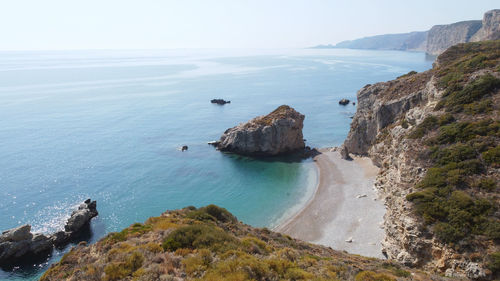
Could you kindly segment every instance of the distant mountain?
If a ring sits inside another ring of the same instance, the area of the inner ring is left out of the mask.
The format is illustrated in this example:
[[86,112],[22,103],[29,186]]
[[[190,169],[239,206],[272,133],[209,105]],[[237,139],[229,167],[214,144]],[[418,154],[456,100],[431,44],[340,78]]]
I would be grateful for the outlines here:
[[424,51],[432,55],[439,55],[448,48],[456,44],[461,43],[500,39],[500,9],[495,9],[485,13],[482,21],[478,20],[464,21],[446,25],[435,25],[429,31],[413,32],[397,34],[391,34],[379,35],[341,42],[335,45],[320,45],[312,48],[337,48],[360,49],[391,50],[418,51]]
[[426,45],[427,30],[422,32],[414,32],[398,34],[392,34],[380,35],[353,40],[345,41],[339,43],[331,47],[338,48],[361,49],[397,50],[414,50],[425,51]]

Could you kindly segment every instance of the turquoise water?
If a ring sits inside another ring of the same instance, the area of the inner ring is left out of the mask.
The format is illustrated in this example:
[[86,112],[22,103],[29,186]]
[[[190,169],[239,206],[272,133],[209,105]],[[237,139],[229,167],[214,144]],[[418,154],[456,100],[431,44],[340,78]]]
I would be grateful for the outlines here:
[[[304,134],[308,145],[314,147],[339,145],[346,136],[355,106],[338,106],[338,100],[345,97],[355,101],[356,91],[366,84],[392,79],[411,70],[424,71],[433,64],[421,53],[386,51],[337,50],[298,50],[180,50],[158,51],[0,52],[0,230],[31,223],[35,231],[51,232],[61,228],[69,214],[68,209],[87,198],[97,199],[100,216],[92,222],[92,242],[107,234],[165,211],[190,205],[201,206],[212,203],[225,207],[244,222],[254,226],[273,226],[306,201],[316,180],[315,169],[310,159],[300,162],[259,160],[220,153],[207,145],[207,141],[215,140],[228,128],[259,115],[265,114],[286,103],[306,115]],[[47,266],[43,264],[10,272],[0,271],[0,280],[30,280],[36,278]],[[212,98],[231,99],[231,104],[220,106],[209,103]],[[182,145],[189,145],[189,150],[183,153],[177,149]],[[61,253],[56,253],[49,263],[60,258]]]

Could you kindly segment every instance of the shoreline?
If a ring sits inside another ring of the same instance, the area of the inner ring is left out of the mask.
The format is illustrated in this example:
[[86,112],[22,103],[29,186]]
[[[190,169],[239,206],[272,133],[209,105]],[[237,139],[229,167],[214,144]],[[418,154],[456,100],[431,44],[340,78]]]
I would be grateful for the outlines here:
[[317,179],[316,188],[313,194],[303,206],[291,216],[272,229],[305,241],[324,245],[339,250],[345,250],[351,253],[374,257],[383,258],[381,243],[385,234],[381,226],[385,212],[384,200],[380,200],[374,186],[375,177],[378,173],[378,168],[366,157],[355,157],[351,162],[340,158],[340,153],[334,148],[321,148],[321,153],[313,158],[317,171]]

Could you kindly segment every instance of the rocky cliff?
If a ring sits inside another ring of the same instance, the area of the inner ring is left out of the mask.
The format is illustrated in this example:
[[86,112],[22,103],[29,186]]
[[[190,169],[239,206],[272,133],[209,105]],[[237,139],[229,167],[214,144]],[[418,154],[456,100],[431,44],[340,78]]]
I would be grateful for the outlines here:
[[495,9],[485,13],[482,21],[478,20],[457,22],[452,24],[442,25],[435,25],[428,31],[404,33],[400,34],[389,34],[373,36],[354,40],[344,41],[334,45],[318,46],[315,48],[339,48],[362,49],[394,50],[413,51],[425,51],[429,54],[434,55],[439,55],[448,48],[459,43],[474,42],[500,39],[500,9]]
[[64,256],[61,261],[51,266],[47,272],[41,277],[41,281],[84,280],[103,280],[107,281],[120,280],[154,281],[159,280],[211,280],[215,281],[256,280],[380,280],[388,281],[403,280],[446,280],[441,277],[408,268],[393,262],[353,255],[300,241],[264,228],[254,228],[241,223],[225,209],[212,205],[198,209],[191,207],[175,211],[167,211],[159,217],[149,218],[144,224],[136,223],[118,233],[112,233],[93,245],[80,244]]
[[440,272],[448,276],[457,276],[475,279],[493,279],[498,276],[500,269],[500,221],[498,187],[500,176],[500,41],[486,41],[488,42],[460,44],[450,48],[438,58],[433,69],[422,73],[410,73],[395,80],[366,86],[358,92],[358,107],[344,146],[351,153],[370,156],[381,169],[375,185],[379,192],[384,196],[387,209],[384,224],[386,235],[383,245],[388,258],[412,266]]
[[465,21],[452,24],[444,25],[436,25],[431,28],[428,33],[427,39],[427,43],[426,52],[432,55],[438,55],[445,51],[448,48],[459,43],[469,42],[472,36],[480,29],[482,25],[481,21]]
[[500,39],[500,9],[497,9],[486,12],[482,21],[482,27],[471,37],[470,41],[475,42],[489,40],[496,40]]
[[287,105],[282,105],[268,115],[257,117],[247,122],[226,130],[219,140],[216,144],[217,149],[243,155],[258,156],[273,156],[292,152],[304,149],[305,145],[302,132],[304,116]]

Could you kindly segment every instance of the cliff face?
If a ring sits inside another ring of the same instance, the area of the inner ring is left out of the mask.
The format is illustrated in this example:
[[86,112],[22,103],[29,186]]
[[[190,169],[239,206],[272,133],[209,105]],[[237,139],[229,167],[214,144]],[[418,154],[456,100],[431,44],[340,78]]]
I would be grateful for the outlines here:
[[497,185],[500,179],[500,135],[499,131],[500,121],[500,41],[461,44],[450,48],[438,58],[433,69],[423,73],[405,75],[395,80],[366,86],[358,92],[358,109],[354,117],[349,134],[344,144],[348,152],[369,156],[381,168],[375,186],[384,197],[387,210],[384,220],[386,235],[383,246],[388,257],[408,265],[441,272],[449,276],[459,276],[474,279],[492,279],[497,277],[500,267],[499,240],[500,236],[499,203]]
[[308,280],[383,280],[387,281],[404,280],[444,280],[443,278],[407,268],[396,263],[339,252],[326,247],[309,244],[278,233],[272,232],[265,228],[254,228],[238,222],[236,218],[226,210],[213,205],[198,209],[190,207],[181,210],[164,212],[160,217],[149,218],[144,224],[136,223],[118,233],[112,233],[93,245],[80,244],[64,256],[59,263],[52,265],[46,273],[41,277],[41,281],[82,280],[130,280],[145,281],[168,280]]
[[257,156],[271,156],[293,152],[304,148],[305,146],[302,131],[305,116],[299,113],[289,106],[284,105],[279,107],[268,115],[258,117],[225,131],[216,145],[219,150],[231,152],[244,155]]
[[447,25],[437,25],[432,27],[429,31],[427,39],[427,43],[426,52],[433,55],[437,55],[442,53],[448,48],[456,44],[460,43],[469,42],[470,38],[480,29],[482,25],[481,21],[464,21],[456,23]]
[[459,43],[474,42],[500,39],[500,9],[496,9],[485,13],[482,21],[466,21],[445,25],[437,25],[432,27],[429,31],[404,33],[402,34],[390,34],[367,37],[359,39],[340,42],[334,46],[318,46],[318,48],[339,48],[366,49],[416,51],[425,51],[429,54],[434,55],[439,55],[448,48]]
[[472,37],[470,41],[473,42],[489,40],[496,40],[500,39],[500,9],[497,9],[486,12],[483,18],[482,23],[482,27]]

